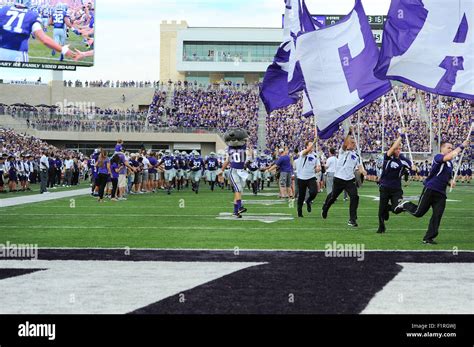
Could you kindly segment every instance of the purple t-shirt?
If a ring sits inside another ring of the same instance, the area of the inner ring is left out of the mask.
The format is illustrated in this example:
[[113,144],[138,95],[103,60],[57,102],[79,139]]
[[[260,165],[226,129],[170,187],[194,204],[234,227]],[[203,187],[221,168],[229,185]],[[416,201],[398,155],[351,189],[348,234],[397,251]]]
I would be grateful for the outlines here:
[[285,172],[292,173],[293,170],[291,165],[291,161],[289,155],[283,155],[278,158],[278,160],[274,163],[280,168],[280,172]]
[[[153,157],[148,157],[148,158],[150,165],[149,167],[154,167],[158,162],[157,158]],[[149,171],[149,173],[157,173],[157,169],[155,168],[150,168]]]
[[[103,161],[103,162],[102,166],[98,168],[98,173],[101,174],[108,174],[107,164],[111,161],[107,158]],[[99,165],[99,161],[98,160],[97,165]]]
[[112,178],[116,179],[114,178],[117,178],[118,180],[119,174],[119,173],[115,171],[120,167],[117,163],[113,163],[111,164]]
[[125,164],[127,161],[125,156],[123,153],[119,154],[118,154],[121,160],[121,163],[125,165],[122,165],[120,170],[119,173],[121,175],[125,175],[127,172],[127,166],[126,168]]

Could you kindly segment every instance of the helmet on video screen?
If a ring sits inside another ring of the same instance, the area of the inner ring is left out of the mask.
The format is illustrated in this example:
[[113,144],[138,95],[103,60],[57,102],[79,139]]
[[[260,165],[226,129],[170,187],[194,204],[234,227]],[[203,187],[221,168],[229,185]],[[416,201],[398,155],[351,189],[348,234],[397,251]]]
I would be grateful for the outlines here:
[[31,0],[15,0],[15,2],[14,2],[16,6],[24,7],[26,8],[30,8],[32,4],[31,5]]

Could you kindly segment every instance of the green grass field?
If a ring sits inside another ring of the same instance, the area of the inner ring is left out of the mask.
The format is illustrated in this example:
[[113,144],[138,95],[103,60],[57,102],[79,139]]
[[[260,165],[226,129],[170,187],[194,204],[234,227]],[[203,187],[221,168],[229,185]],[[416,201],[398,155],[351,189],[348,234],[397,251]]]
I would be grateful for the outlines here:
[[[54,56],[51,55],[51,50],[38,41],[34,39],[30,38],[29,43],[29,63],[48,63],[69,65],[88,66],[93,66],[93,57],[88,57],[80,61],[76,62],[67,58],[63,62],[59,62],[59,58],[60,54],[58,53]],[[69,46],[71,50],[78,49],[82,51],[86,51],[90,49],[82,42],[82,37],[78,36],[70,31],[69,38],[66,42]],[[52,38],[53,34],[52,27],[48,27],[47,35]]]
[[[473,224],[474,220],[474,187],[461,184],[448,198],[447,206],[441,226],[437,245],[424,245],[420,243],[426,230],[431,213],[420,219],[404,214],[396,216],[392,214],[387,224],[387,234],[376,234],[378,202],[373,199],[379,194],[375,183],[367,182],[360,191],[359,228],[355,230],[348,227],[348,202],[343,202],[342,197],[331,209],[327,220],[321,219],[320,210],[325,193],[318,195],[311,215],[305,212],[304,219],[282,220],[270,224],[259,221],[237,220],[216,220],[220,213],[232,211],[232,195],[228,190],[211,192],[202,183],[199,196],[188,190],[167,195],[161,191],[155,194],[135,195],[129,196],[129,201],[97,203],[95,198],[88,196],[75,197],[73,206],[69,198],[0,209],[1,222],[0,243],[32,243],[42,247],[106,247],[161,248],[244,249],[293,249],[316,250],[324,249],[327,243],[362,243],[366,249],[405,250],[427,249],[432,250],[474,250]],[[296,217],[296,209],[286,204],[268,205],[247,204],[248,214]],[[421,184],[412,182],[405,190],[405,196],[417,196],[421,191]],[[244,200],[278,200],[277,196],[254,196],[247,192]],[[263,193],[277,193],[276,186]]]

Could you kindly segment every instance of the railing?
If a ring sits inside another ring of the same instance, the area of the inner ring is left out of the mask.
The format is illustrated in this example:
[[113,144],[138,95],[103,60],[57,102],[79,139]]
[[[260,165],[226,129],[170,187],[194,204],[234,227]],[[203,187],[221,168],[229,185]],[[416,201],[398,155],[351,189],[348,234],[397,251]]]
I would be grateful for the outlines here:
[[4,124],[0,126],[2,128],[12,128],[19,132],[26,131],[59,132],[67,132],[112,133],[174,133],[197,134],[217,134],[222,136],[222,132],[215,128],[203,127],[195,127],[191,128],[183,127],[162,126],[137,124],[137,125],[121,123],[119,124],[108,125],[98,124],[93,125],[91,124],[72,124],[68,125],[64,124],[32,124],[29,126],[25,124],[18,125]]
[[5,112],[5,109],[0,108],[0,115],[8,115],[15,119],[21,119],[26,121],[28,118],[31,122],[44,121],[60,120],[65,121],[80,121],[85,120],[94,121],[92,120],[101,121],[105,121],[109,120],[116,121],[145,121],[147,117],[147,112],[140,112],[104,114],[91,112],[92,113],[57,113],[54,111],[50,112],[38,111],[16,110],[15,112]]

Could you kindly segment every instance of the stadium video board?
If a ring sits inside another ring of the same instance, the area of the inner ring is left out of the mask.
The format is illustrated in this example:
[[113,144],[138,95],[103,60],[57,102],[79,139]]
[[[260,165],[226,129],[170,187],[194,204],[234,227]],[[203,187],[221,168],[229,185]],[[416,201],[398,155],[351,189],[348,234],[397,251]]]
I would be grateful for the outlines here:
[[95,17],[95,0],[0,0],[0,67],[42,69],[74,71],[77,66],[90,67],[94,65]]
[[[388,16],[382,15],[367,15],[367,18],[373,33],[376,43],[380,48],[382,41],[384,23],[386,22]],[[335,24],[345,17],[347,15],[311,15],[316,21],[325,26],[329,26]],[[283,18],[282,23],[284,23],[284,14],[282,18]]]

